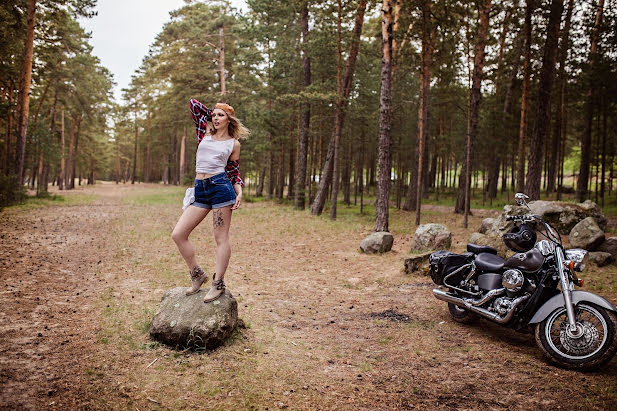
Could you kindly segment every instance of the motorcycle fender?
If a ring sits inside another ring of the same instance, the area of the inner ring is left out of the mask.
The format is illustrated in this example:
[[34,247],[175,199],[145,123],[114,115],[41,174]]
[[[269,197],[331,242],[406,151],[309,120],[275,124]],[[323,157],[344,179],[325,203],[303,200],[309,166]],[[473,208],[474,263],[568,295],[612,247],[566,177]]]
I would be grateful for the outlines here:
[[[617,308],[607,300],[596,294],[590,292],[577,290],[571,292],[572,302],[575,306],[580,302],[588,302],[617,313]],[[554,296],[550,299],[537,311],[529,322],[531,324],[539,323],[548,317],[552,312],[558,308],[565,306],[564,298],[562,293],[561,293]]]

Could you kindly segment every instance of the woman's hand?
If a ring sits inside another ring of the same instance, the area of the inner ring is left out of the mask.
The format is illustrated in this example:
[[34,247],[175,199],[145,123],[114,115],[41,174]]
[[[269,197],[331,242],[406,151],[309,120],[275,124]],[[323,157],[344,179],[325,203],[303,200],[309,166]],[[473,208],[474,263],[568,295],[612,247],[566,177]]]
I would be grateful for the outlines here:
[[236,210],[240,207],[242,198],[242,189],[241,185],[237,184],[236,184],[233,186],[236,193],[236,199],[235,203],[232,207],[231,210]]

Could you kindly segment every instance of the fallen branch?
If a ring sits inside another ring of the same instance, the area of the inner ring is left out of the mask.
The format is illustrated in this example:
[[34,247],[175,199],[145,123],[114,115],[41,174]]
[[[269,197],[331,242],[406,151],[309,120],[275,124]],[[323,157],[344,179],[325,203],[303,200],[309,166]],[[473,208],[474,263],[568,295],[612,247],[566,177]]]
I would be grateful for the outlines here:
[[148,368],[153,365],[156,361],[158,361],[159,358],[155,358],[150,364],[148,364],[146,368]]

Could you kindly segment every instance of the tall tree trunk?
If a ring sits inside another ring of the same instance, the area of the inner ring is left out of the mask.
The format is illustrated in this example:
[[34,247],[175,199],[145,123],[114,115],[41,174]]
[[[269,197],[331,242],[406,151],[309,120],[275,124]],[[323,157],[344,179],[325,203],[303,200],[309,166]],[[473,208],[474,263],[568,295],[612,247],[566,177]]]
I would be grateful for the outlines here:
[[391,131],[391,106],[392,62],[393,21],[392,10],[393,4],[391,0],[383,0],[382,7],[382,56],[380,102],[379,121],[379,130],[378,179],[378,190],[376,208],[376,221],[375,232],[388,231],[389,217],[389,195],[391,175],[391,157],[392,142],[390,133]]
[[12,108],[13,102],[13,85],[9,83],[8,87],[7,112],[7,122],[6,135],[4,143],[2,159],[2,165],[5,175],[9,175],[12,167],[11,158],[11,146],[13,123],[13,112]]
[[74,189],[74,182],[76,175],[76,168],[78,152],[78,146],[80,134],[82,117],[81,115],[77,117],[77,127],[75,137],[73,155],[72,159],[71,172],[70,189]]
[[[514,136],[509,132],[510,128],[512,113],[512,97],[518,74],[520,63],[520,57],[524,44],[524,35],[522,35],[519,40],[513,63],[507,90],[504,99],[504,103],[501,122],[502,131],[502,135],[506,140],[508,142],[504,148],[504,153],[510,153],[514,162],[515,156],[513,138]],[[506,154],[502,159],[503,166],[502,177],[502,183],[501,192],[506,191],[507,185],[507,165],[508,159]],[[513,179],[515,171],[513,167],[512,172]]]
[[525,39],[524,68],[522,88],[520,122],[518,148],[518,158],[516,184],[516,192],[525,192],[525,168],[526,150],[528,123],[529,99],[529,94],[531,71],[531,63],[532,21],[531,17],[535,6],[535,0],[526,0],[525,25],[524,24]]
[[588,195],[589,173],[591,153],[591,138],[593,114],[593,105],[595,93],[595,80],[594,76],[597,57],[597,50],[600,34],[600,28],[602,20],[604,4],[604,0],[599,0],[596,12],[596,16],[591,38],[591,43],[589,57],[588,80],[586,95],[584,119],[584,129],[581,141],[581,151],[580,170],[576,193],[577,199],[580,202],[586,201]]
[[283,194],[285,182],[285,157],[284,142],[280,141],[280,146],[278,152],[279,158],[277,164],[277,175],[276,192],[276,196],[279,200],[283,198]]
[[118,185],[121,178],[122,173],[122,169],[120,155],[120,144],[118,136],[116,136],[115,141],[116,156],[115,163],[115,181]]
[[467,217],[470,207],[471,165],[473,161],[473,153],[478,121],[479,110],[479,106],[481,98],[481,85],[485,56],[485,47],[488,35],[489,21],[489,16],[491,5],[491,0],[485,0],[480,11],[478,32],[476,38],[474,62],[471,88],[469,94],[469,108],[467,126],[465,152],[466,150],[465,161],[462,167],[459,179],[459,186],[456,205],[455,212],[465,214],[464,226],[467,228]]
[[[334,137],[334,151],[333,160],[331,204],[330,213],[330,220],[336,220],[337,204],[339,185],[339,164],[340,139],[342,132],[342,124],[341,129]],[[342,88],[342,35],[341,31],[342,7],[341,0],[337,0],[337,5],[337,67],[337,95],[338,99],[337,104],[337,114],[341,111],[342,100],[341,102]]]
[[17,186],[21,187],[23,183],[25,161],[26,141],[28,123],[29,105],[32,70],[34,34],[36,7],[36,0],[29,0],[28,4],[27,25],[27,31],[25,47],[25,55],[21,78],[22,79],[19,91],[20,102],[19,121],[18,125],[19,127],[16,148],[15,171],[17,178]]
[[67,156],[66,166],[65,180],[64,184],[66,189],[69,190],[71,189],[71,182],[73,163],[73,155],[75,136],[77,121],[77,115],[74,114],[71,119],[71,126]]
[[60,145],[60,174],[58,180],[58,186],[60,190],[64,190],[65,166],[65,110],[62,106],[61,113],[61,122]]
[[418,153],[423,153],[418,156],[416,190],[416,217],[415,221],[416,225],[420,225],[420,220],[422,196],[422,190],[425,186],[422,179],[426,180],[425,172],[428,153],[425,153],[428,141],[429,121],[429,97],[431,76],[432,50],[430,12],[431,1],[425,0],[423,6],[422,53],[421,73],[418,114]]
[[607,145],[608,123],[608,103],[606,100],[606,96],[603,96],[602,101],[602,127],[601,156],[601,170],[600,191],[601,207],[604,207],[605,187],[605,178],[606,164],[607,150],[606,143]]
[[[296,209],[304,210],[305,206],[305,187],[307,168],[307,158],[310,116],[310,104],[307,100],[301,103],[301,120],[300,137],[298,151],[298,169],[296,177],[295,198],[294,205]],[[310,57],[308,55],[307,45],[309,32],[308,27],[309,16],[308,9],[308,0],[304,0],[302,4],[300,26],[301,24],[303,65],[303,89],[307,89],[311,83]]]
[[220,42],[219,51],[219,71],[221,94],[221,102],[226,102],[226,95],[225,72],[225,38],[224,40],[225,33],[225,29],[223,24],[219,29],[219,38]]
[[[148,109],[147,116],[147,128],[146,151],[146,158],[144,170],[144,182],[150,182],[151,180],[150,176],[151,170],[151,142],[152,138],[151,129],[151,113]],[[186,127],[184,127],[184,132],[182,141],[181,162],[181,171],[183,172],[182,168],[184,163],[184,147],[186,136]]]
[[551,157],[547,189],[547,194],[556,191],[557,170],[561,155],[560,151],[561,145],[563,114],[565,99],[565,93],[567,80],[565,70],[566,59],[568,54],[571,19],[574,2],[573,0],[569,0],[566,16],[559,49],[559,67],[557,85],[557,106],[555,112],[555,117],[551,150]]
[[260,168],[259,181],[256,190],[256,197],[261,197],[263,194],[264,183],[266,172],[266,167],[262,165],[261,170]]
[[[502,159],[502,153],[506,151],[507,138],[503,133],[500,137],[495,134],[493,134],[491,152],[489,159],[488,182],[487,193],[492,205],[492,199],[496,197],[499,175]],[[495,84],[496,89],[495,94],[498,103],[501,99],[503,87],[502,84],[503,60],[506,36],[508,31],[510,18],[514,9],[518,8],[518,0],[512,4],[512,7],[507,10],[502,24],[502,28],[499,39],[499,49],[497,61],[497,70]],[[498,120],[499,114],[498,104],[495,104],[491,111],[492,117],[496,125]],[[505,117],[502,110],[502,122]],[[500,129],[495,127],[495,132]]]
[[135,130],[134,146],[133,161],[131,184],[134,184],[136,179],[136,169],[137,151],[138,139],[139,135],[137,121],[137,112],[135,112],[135,122],[134,126]]
[[348,98],[351,91],[351,87],[355,68],[364,18],[364,14],[366,7],[366,0],[359,0],[356,12],[355,22],[346,65],[342,89],[343,95],[338,98],[342,101],[337,106],[333,134],[330,141],[319,184],[311,209],[312,215],[319,215],[322,213],[329,187],[332,181],[333,169],[333,161],[336,138],[341,136],[346,110]]
[[547,29],[547,34],[540,76],[536,116],[530,146],[529,162],[528,171],[526,177],[526,193],[532,201],[540,199],[540,191],[543,161],[544,155],[544,146],[547,140],[548,128],[550,123],[551,97],[553,85],[559,38],[559,33],[561,17],[563,10],[563,0],[551,0],[551,9]]
[[[186,156],[186,126],[184,126],[181,142],[180,153],[180,184],[184,184],[184,176],[186,172],[186,166],[185,162]],[[147,162],[150,163],[150,149],[148,143],[148,149]],[[148,166],[149,169],[149,163]],[[145,180],[148,181],[150,180]]]
[[289,154],[289,177],[287,197],[288,199],[293,200],[295,197],[295,186],[296,172],[295,168],[296,166],[295,161],[297,156],[296,143],[295,145],[296,136],[294,132],[290,130],[290,143],[288,144]]

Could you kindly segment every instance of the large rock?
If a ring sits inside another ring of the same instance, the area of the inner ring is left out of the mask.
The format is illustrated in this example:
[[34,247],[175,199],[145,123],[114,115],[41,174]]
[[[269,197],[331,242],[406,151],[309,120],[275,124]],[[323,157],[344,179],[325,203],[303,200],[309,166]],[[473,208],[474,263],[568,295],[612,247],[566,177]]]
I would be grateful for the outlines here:
[[614,260],[612,255],[610,253],[606,252],[590,252],[589,255],[589,262],[601,267],[605,266],[609,264]]
[[492,247],[496,249],[499,255],[505,258],[508,252],[507,248],[503,242],[501,235],[499,231],[496,231],[489,234],[484,234],[477,232],[472,233],[468,240],[468,244],[469,243],[480,245],[484,245]]
[[412,240],[411,251],[421,251],[442,249],[446,249],[450,248],[452,239],[452,234],[444,225],[431,223],[432,224],[423,224],[418,226]]
[[562,234],[568,234],[576,224],[588,217],[592,217],[600,228],[605,229],[607,224],[606,218],[602,213],[597,204],[589,200],[579,204],[562,202],[537,200],[529,203],[532,214],[540,215],[543,219],[554,227]]
[[605,240],[605,234],[592,217],[588,217],[583,220],[574,226],[570,232],[569,237],[570,245],[575,248],[582,248],[586,250],[593,251]]
[[617,237],[608,237],[597,249],[597,251],[602,252],[606,252],[611,254],[613,258],[617,259]]
[[376,232],[371,234],[363,240],[360,246],[361,250],[366,253],[382,253],[390,251],[392,247],[393,243],[393,236],[388,232]]
[[150,331],[150,335],[153,339],[171,346],[182,349],[188,348],[195,349],[211,349],[223,344],[236,327],[238,320],[237,302],[228,290],[215,301],[208,303],[202,302],[206,293],[200,292],[190,296],[185,295],[187,288],[183,287],[177,287],[166,292],[163,297],[158,311],[154,317]]
[[410,274],[417,272],[425,268],[427,268],[430,255],[432,254],[432,251],[421,253],[422,254],[413,255],[409,257],[404,260],[404,269],[405,273]]

